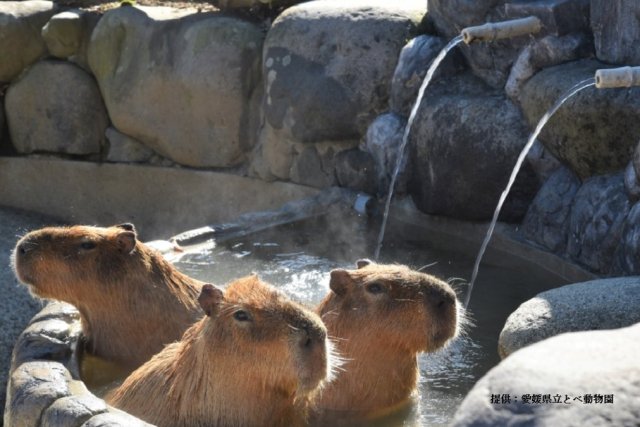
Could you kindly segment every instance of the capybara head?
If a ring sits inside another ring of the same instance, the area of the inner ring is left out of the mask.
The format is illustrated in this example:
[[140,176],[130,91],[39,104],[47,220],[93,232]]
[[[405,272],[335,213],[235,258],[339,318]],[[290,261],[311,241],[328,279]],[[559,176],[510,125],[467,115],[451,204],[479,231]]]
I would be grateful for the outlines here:
[[334,301],[334,305],[339,311],[326,313],[323,317],[329,319],[335,317],[334,326],[336,335],[340,337],[340,331],[347,329],[354,330],[360,326],[364,329],[373,329],[378,340],[415,352],[428,352],[438,350],[457,334],[458,323],[457,319],[458,305],[455,293],[448,284],[434,277],[411,269],[402,265],[387,265],[377,264],[367,260],[361,260],[357,262],[358,270],[348,270],[338,269],[331,272],[330,287],[333,293],[329,297]]
[[326,328],[316,314],[291,301],[254,275],[234,281],[223,291],[207,283],[203,287],[198,301],[207,315],[186,331],[181,341],[170,345],[133,373],[110,398],[110,403],[145,420],[162,426],[187,425],[209,425],[226,426],[249,425],[298,425],[305,422],[308,404],[311,398],[328,379],[333,368]]
[[[129,223],[106,228],[84,226],[62,227],[50,227],[30,232],[19,240],[13,253],[13,262],[16,274],[20,281],[30,286],[31,291],[37,296],[65,301],[73,304],[85,300],[88,293],[93,297],[96,292],[108,292],[111,283],[122,279],[124,275],[133,273],[124,267],[138,244],[134,226]],[[95,286],[102,287],[95,290]]]
[[242,373],[245,380],[263,384],[267,379],[277,385],[278,389],[303,396],[318,388],[330,373],[329,360],[331,354],[325,326],[317,315],[288,299],[285,295],[263,282],[254,275],[233,282],[224,293],[210,285],[205,285],[199,299],[201,306],[209,318],[207,323],[206,334],[217,359],[221,357],[220,353],[226,353],[236,366],[242,366],[247,370]]
[[89,351],[100,357],[130,367],[137,367],[170,343],[180,338],[186,329],[202,315],[197,299],[202,283],[179,272],[157,252],[138,240],[134,226],[128,223],[105,228],[88,226],[50,227],[30,232],[19,240],[12,255],[15,272],[18,279],[29,286],[32,293],[39,297],[64,301],[74,305],[80,311],[83,331]]
[[359,260],[356,270],[337,269],[331,272],[330,283],[331,291],[317,308],[340,354],[345,360],[342,373],[324,389],[316,402],[319,418],[333,412],[342,413],[341,418],[353,416],[366,418],[375,417],[395,410],[406,404],[418,384],[417,353],[434,351],[442,347],[457,334],[459,305],[454,292],[448,284],[432,276],[412,270],[406,266],[377,264],[367,260]]

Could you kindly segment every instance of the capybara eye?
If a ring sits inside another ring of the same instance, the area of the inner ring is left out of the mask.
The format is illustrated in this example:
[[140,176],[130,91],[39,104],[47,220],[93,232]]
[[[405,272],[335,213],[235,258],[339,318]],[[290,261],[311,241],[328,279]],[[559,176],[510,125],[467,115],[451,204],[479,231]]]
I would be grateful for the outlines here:
[[371,293],[372,294],[378,294],[383,293],[385,289],[384,286],[379,283],[375,282],[374,283],[368,284],[366,287],[367,292]]
[[250,321],[251,319],[249,315],[246,311],[241,310],[237,310],[233,315],[233,316],[235,320],[243,322]]
[[96,247],[96,243],[92,241],[84,241],[80,244],[80,248],[84,250],[90,250],[95,248]]

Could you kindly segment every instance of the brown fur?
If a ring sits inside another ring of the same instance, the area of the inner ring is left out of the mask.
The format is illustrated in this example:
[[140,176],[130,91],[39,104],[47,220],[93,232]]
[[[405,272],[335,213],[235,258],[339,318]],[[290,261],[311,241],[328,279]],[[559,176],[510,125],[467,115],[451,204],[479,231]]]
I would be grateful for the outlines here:
[[20,281],[30,286],[31,292],[40,297],[65,301],[77,307],[80,312],[83,331],[90,353],[132,368],[139,366],[161,350],[164,345],[179,339],[187,328],[203,315],[196,299],[203,284],[179,272],[157,252],[138,241],[132,224],[123,224],[107,228],[83,226],[45,228],[28,233],[17,244],[13,257],[15,272]]
[[[330,367],[326,329],[317,315],[290,301],[254,275],[234,281],[224,293],[210,285],[204,285],[199,301],[208,315],[185,332],[182,341],[170,345],[133,373],[107,400],[115,406],[159,426],[287,426],[304,424],[308,402],[327,377]],[[239,313],[250,320],[238,320]]]
[[380,265],[364,260],[358,262],[359,270],[335,270],[331,272],[330,292],[317,308],[340,354],[344,359],[343,372],[324,389],[316,404],[320,413],[363,418],[371,418],[388,413],[405,405],[416,388],[418,376],[417,357],[418,352],[431,352],[442,347],[457,334],[457,315],[458,305],[455,294],[448,284],[432,276],[414,271],[403,265]]

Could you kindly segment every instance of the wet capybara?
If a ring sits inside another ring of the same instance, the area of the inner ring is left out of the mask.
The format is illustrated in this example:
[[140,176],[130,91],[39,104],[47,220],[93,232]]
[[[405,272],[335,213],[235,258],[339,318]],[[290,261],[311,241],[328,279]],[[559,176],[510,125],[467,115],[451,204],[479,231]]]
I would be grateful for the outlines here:
[[300,425],[305,423],[308,402],[328,378],[332,368],[332,359],[325,327],[317,315],[292,301],[253,275],[233,281],[224,292],[211,285],[204,285],[199,301],[207,316],[188,329],[180,342],[171,344],[132,374],[106,399],[111,404],[158,426],[281,426]]
[[38,297],[63,301],[73,305],[80,311],[82,328],[88,352],[131,369],[139,366],[161,350],[164,345],[179,340],[185,330],[204,315],[197,301],[203,283],[179,272],[157,252],[138,240],[134,226],[129,223],[105,228],[87,226],[51,227],[30,232],[19,240],[12,256],[16,276]]
[[334,269],[330,275],[330,292],[318,306],[317,311],[326,325],[330,338],[334,340],[338,352],[345,362],[338,377],[326,386],[315,403],[319,419],[335,417],[362,419],[369,419],[388,414],[407,405],[417,385],[418,373],[417,356],[419,352],[432,352],[444,346],[449,340],[457,335],[459,320],[458,312],[459,308],[455,293],[448,284],[432,276],[412,270],[404,265],[383,265],[360,259],[357,270]]

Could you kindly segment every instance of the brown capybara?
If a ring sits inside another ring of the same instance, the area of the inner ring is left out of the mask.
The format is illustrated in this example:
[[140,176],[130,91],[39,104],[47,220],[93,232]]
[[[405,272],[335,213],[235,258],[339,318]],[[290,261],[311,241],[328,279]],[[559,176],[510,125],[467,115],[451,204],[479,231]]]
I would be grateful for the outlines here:
[[376,264],[366,259],[357,262],[358,270],[334,269],[330,275],[330,292],[316,309],[326,326],[330,337],[335,341],[336,349],[345,362],[339,376],[325,387],[315,403],[319,420],[334,417],[361,419],[369,419],[385,415],[405,406],[416,388],[418,375],[417,353],[434,351],[444,346],[449,340],[457,335],[459,321],[458,314],[459,306],[454,292],[448,284],[432,276],[412,270],[406,266]]
[[309,400],[328,378],[331,371],[331,355],[325,327],[317,315],[293,302],[254,275],[233,281],[224,292],[211,285],[204,285],[199,301],[207,316],[188,329],[180,342],[171,344],[132,374],[106,399],[114,406],[159,426],[285,426],[304,424]]
[[156,251],[138,241],[134,226],[129,223],[105,228],[87,226],[51,227],[30,232],[19,240],[13,253],[13,264],[17,278],[29,286],[32,293],[39,297],[63,301],[73,305],[80,311],[82,330],[87,343],[87,350],[93,354],[131,369],[139,366],[161,350],[164,345],[179,340],[185,330],[203,315],[197,301],[203,283],[180,273]]

